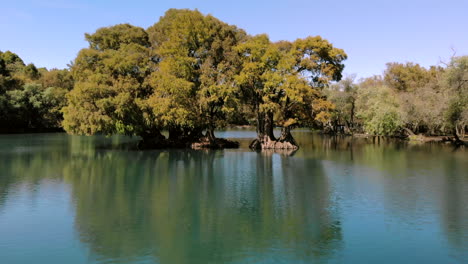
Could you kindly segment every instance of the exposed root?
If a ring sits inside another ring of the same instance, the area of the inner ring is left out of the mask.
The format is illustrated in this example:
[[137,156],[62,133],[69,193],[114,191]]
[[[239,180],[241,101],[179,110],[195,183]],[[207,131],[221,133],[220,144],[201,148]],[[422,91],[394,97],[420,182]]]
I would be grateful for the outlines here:
[[296,150],[299,148],[297,144],[293,139],[291,140],[285,139],[273,140],[268,137],[269,136],[264,136],[264,137],[259,139],[259,138],[255,139],[249,146],[251,149],[258,150],[267,150],[271,149],[276,150],[276,149],[281,150],[287,149],[288,150]]

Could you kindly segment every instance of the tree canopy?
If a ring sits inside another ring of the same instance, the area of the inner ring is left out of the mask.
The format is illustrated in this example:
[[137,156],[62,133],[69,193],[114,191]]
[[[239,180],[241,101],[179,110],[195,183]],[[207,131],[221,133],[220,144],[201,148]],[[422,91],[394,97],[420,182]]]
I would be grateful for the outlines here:
[[[18,55],[10,51],[0,52],[0,132],[18,132],[41,131],[56,130],[60,129],[62,119],[61,108],[65,106],[66,102],[65,94],[74,87],[69,70],[45,69],[39,69],[32,63],[26,65]],[[60,82],[58,78],[52,77],[60,75]]]
[[141,28],[125,24],[98,29],[94,35],[87,34],[86,38],[90,44],[89,48],[82,49],[73,63],[72,72],[75,83],[74,89],[67,95],[69,102],[63,110],[64,118],[63,126],[68,133],[92,135],[98,133],[109,134],[120,133],[132,135],[143,135],[154,128],[154,124],[145,120],[138,101],[148,96],[151,91],[144,81],[149,73],[148,64],[149,44],[146,32]]
[[[329,118],[328,111],[334,107],[322,96],[321,89],[326,86],[332,81],[339,81],[341,77],[341,72],[344,66],[341,62],[347,58],[343,50],[335,48],[327,41],[319,37],[310,37],[292,42],[283,41],[276,43],[271,43],[267,35],[259,35],[251,38],[237,47],[242,61],[242,67],[237,77],[237,81],[244,95],[252,109],[257,115],[257,127],[258,139],[250,145],[254,148],[297,148],[290,132],[292,127],[306,124],[313,121],[326,122]],[[281,137],[277,140],[272,130],[278,123],[283,129]]]

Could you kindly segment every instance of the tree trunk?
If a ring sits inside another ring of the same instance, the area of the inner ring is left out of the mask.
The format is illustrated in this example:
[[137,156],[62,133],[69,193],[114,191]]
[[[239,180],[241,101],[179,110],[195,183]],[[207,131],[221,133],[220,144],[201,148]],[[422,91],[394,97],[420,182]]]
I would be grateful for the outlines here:
[[353,135],[352,122],[350,122],[346,121],[345,134],[349,134]]
[[350,124],[351,122],[350,127],[349,125],[352,135],[354,132],[354,124],[355,108],[355,102],[353,99],[352,104],[350,118]]
[[259,112],[257,109],[257,124],[256,131],[258,136],[263,136],[265,133],[265,121],[264,114]]
[[206,132],[206,136],[210,143],[214,143],[216,140],[216,138],[214,134],[214,130],[213,128],[209,128]]
[[283,127],[281,133],[281,135],[278,141],[281,142],[286,142],[290,143],[295,146],[298,146],[296,142],[291,133],[291,129],[288,125],[288,127]]
[[453,134],[455,139],[453,143],[457,146],[460,146],[464,145],[464,142],[459,138],[458,133],[457,125],[455,125],[453,130]]
[[272,112],[268,112],[265,116],[266,116],[265,121],[265,133],[268,138],[273,141],[277,140],[276,139],[274,135],[274,125],[273,114]]

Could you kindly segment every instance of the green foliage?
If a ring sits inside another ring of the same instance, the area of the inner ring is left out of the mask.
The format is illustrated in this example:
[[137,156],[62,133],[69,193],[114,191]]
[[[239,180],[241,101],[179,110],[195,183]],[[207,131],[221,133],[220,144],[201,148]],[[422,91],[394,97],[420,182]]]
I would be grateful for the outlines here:
[[0,54],[6,66],[6,69],[11,73],[9,74],[19,72],[23,69],[25,65],[22,59],[16,54],[10,51],[7,51]]
[[458,95],[463,96],[467,96],[468,88],[468,56],[464,56],[460,57],[454,57],[451,61],[447,68],[445,75],[445,81],[451,90]]
[[[456,133],[460,135],[464,135],[468,122],[468,57],[453,57],[451,61],[445,68],[432,66],[428,70],[414,63],[401,64],[397,63],[389,63],[383,77],[377,76],[363,80],[359,83],[356,104],[358,108],[358,115],[357,124],[362,126],[364,132],[379,135],[411,135],[415,133],[422,133],[430,135],[444,135]],[[342,102],[333,93],[329,93],[331,100],[337,104],[340,110]]]
[[61,88],[50,87],[44,90],[40,84],[32,83],[28,83],[23,86],[22,89],[18,89],[7,91],[6,95],[9,111],[9,116],[12,122],[10,126],[26,129],[57,128],[59,125],[61,117],[60,110],[65,104],[64,100],[66,91]]
[[356,101],[357,115],[363,122],[364,128],[366,132],[374,135],[391,136],[399,135],[403,127],[402,114],[399,109],[400,105],[394,91],[390,88],[386,86],[379,86],[377,87],[363,88],[358,90],[358,96]]
[[94,34],[85,34],[85,38],[89,43],[91,49],[102,51],[111,49],[114,50],[119,50],[122,45],[135,44],[145,47],[148,47],[148,36],[144,29],[127,24],[120,24],[110,27],[106,27],[98,29]]
[[468,56],[455,57],[444,67],[433,66],[427,69],[415,63],[388,63],[384,75],[367,78],[355,84],[352,77],[341,81],[347,54],[318,35],[292,41],[271,42],[267,35],[248,36],[242,29],[225,23],[210,15],[204,15],[197,10],[171,9],[156,23],[147,29],[124,24],[100,28],[92,34],[84,34],[90,46],[81,50],[68,70],[38,68],[33,64],[26,65],[18,55],[10,51],[0,52],[0,131],[56,128],[62,125],[67,132],[75,134],[111,134],[120,133],[148,138],[159,137],[162,130],[168,130],[172,139],[200,137],[205,130],[212,139],[214,130],[230,123],[256,123],[259,138],[266,135],[274,139],[273,128],[280,125],[288,134],[290,129],[299,126],[320,126],[335,132],[364,132],[376,135],[395,135],[421,133],[435,135],[454,133],[463,135],[468,127]]
[[61,123],[63,118],[62,112],[62,108],[66,106],[67,102],[66,97],[67,92],[68,94],[68,88],[56,87],[50,86],[42,91],[42,101],[43,109],[47,109],[43,112],[42,117],[44,120],[44,127],[53,128],[57,128],[61,127]]
[[[234,48],[239,42],[246,38],[245,32],[223,22],[209,15],[205,16],[197,11],[169,9],[160,21],[148,29],[149,38],[153,49],[152,55],[157,64],[153,73],[148,80],[156,90],[148,103],[164,121],[164,125],[170,128],[174,128],[186,126],[193,128],[198,127],[211,130],[224,125],[227,117],[234,112],[237,102],[235,94],[237,90],[233,82],[233,78],[237,71],[237,57]],[[155,104],[163,103],[171,108],[177,107],[177,111],[167,111],[166,107],[156,106]],[[179,83],[179,88],[173,87],[175,83]]]
[[28,79],[35,80],[39,79],[41,75],[37,68],[36,68],[34,64],[31,63],[24,67],[23,71],[25,75]]
[[145,138],[158,135],[162,129],[175,130],[187,134],[194,130],[213,129],[222,125],[228,114],[233,112],[236,105],[235,88],[232,79],[236,70],[234,66],[236,58],[233,48],[237,42],[245,37],[245,33],[210,16],[205,16],[197,11],[172,9],[147,31],[127,24],[98,29],[94,34],[86,34],[91,48],[81,50],[74,62],[72,70],[76,85],[68,96],[70,103],[64,110],[64,127],[69,133],[88,134],[102,133],[107,134],[122,133],[141,136]]
[[318,36],[295,40],[293,47],[293,54],[296,59],[296,64],[298,68],[298,71],[306,75],[315,87],[325,87],[332,81],[337,81],[341,80],[344,67],[343,61],[347,59],[346,53],[341,49],[336,48],[325,39]]
[[375,135],[393,136],[398,135],[402,128],[403,122],[402,124],[401,117],[396,109],[390,109],[380,108],[373,116],[365,125],[368,132]]
[[[335,105],[334,111],[331,112],[330,121],[330,125],[333,132],[338,133],[353,133],[356,125],[356,103],[358,86],[354,82],[354,76],[350,76],[337,83],[332,85],[327,89],[325,91],[328,100]],[[346,132],[342,128],[346,127]]]
[[60,87],[64,89],[69,90],[73,89],[74,83],[73,77],[72,76],[69,70],[65,69],[59,70],[61,69],[51,69],[50,71],[46,71],[41,73],[41,78],[40,80],[43,87]]
[[7,68],[6,69],[6,64],[4,59],[2,58],[2,54],[0,51],[0,75],[6,76],[9,75],[9,72]]
[[343,68],[342,60],[347,58],[342,50],[335,48],[325,40],[319,37],[310,37],[303,39],[299,39],[292,43],[284,41],[276,43],[271,43],[266,35],[259,35],[236,47],[242,59],[242,68],[236,79],[246,101],[258,115],[257,128],[260,137],[265,134],[272,138],[273,121],[285,128],[308,124],[314,121],[325,123],[330,117],[329,111],[333,109],[333,105],[323,97],[320,90],[332,81],[338,81],[341,77],[341,72]]
[[415,133],[425,132],[428,134],[433,134],[443,129],[445,125],[443,114],[447,109],[449,99],[447,93],[440,91],[441,87],[437,81],[418,88],[414,91],[408,92],[401,92],[397,95],[400,99],[401,109],[402,110],[406,129],[409,129]]
[[141,111],[138,106],[138,100],[147,96],[149,92],[144,82],[148,72],[148,45],[146,32],[140,28],[125,24],[97,30],[93,35],[87,34],[86,38],[90,43],[90,48],[81,50],[74,62],[72,69],[75,85],[68,95],[68,105],[63,108],[64,118],[63,127],[67,132],[75,134],[85,134],[89,135],[99,133],[109,134],[120,133],[131,135],[143,133],[154,125],[144,120]]
[[413,90],[418,87],[422,87],[431,81],[431,77],[434,77],[434,73],[438,70],[434,67],[429,70],[427,70],[418,64],[407,62],[409,63],[404,64],[400,63],[387,63],[387,68],[384,74],[384,80],[390,87],[400,91],[406,91]]
[[[238,113],[248,105],[260,116],[266,115],[271,129],[274,121],[283,126],[290,127],[312,120],[326,121],[330,116],[326,113],[333,107],[320,92],[321,88],[341,78],[342,62],[346,57],[345,53],[320,37],[310,37],[292,42],[271,43],[266,35],[250,37],[242,30],[227,24],[209,15],[203,15],[199,11],[170,9],[159,21],[146,30],[126,24],[99,29],[93,34],[85,34],[90,46],[80,51],[73,64],[72,70],[75,86],[68,95],[69,104],[64,108],[64,127],[69,133],[88,134],[102,133],[106,134],[121,133],[146,137],[159,134],[160,130],[169,130],[170,137],[190,137],[199,135],[205,129],[212,138],[214,129],[227,125],[228,120],[238,118]],[[58,79],[51,72],[43,74],[43,81]]]
[[396,91],[395,96],[399,97],[400,107],[400,111],[402,114],[404,126],[407,130],[416,133],[421,132],[432,133],[443,128],[443,120],[442,115],[447,105],[447,95],[442,91],[439,81],[444,70],[440,67],[431,67],[428,69],[424,68],[417,64],[411,63],[402,64],[398,63],[389,63],[385,72],[384,78],[385,82],[388,86]]
[[[65,93],[74,85],[68,70],[54,70],[50,72],[45,68],[37,69],[33,63],[26,66],[18,55],[8,51],[4,53],[0,52],[0,132],[32,131],[33,130],[38,131],[59,128],[62,117],[60,109],[66,105]],[[62,76],[63,82],[55,81],[51,81],[47,78],[42,77],[47,76],[54,75],[56,71]]]
[[445,119],[449,128],[462,135],[465,133],[465,129],[468,125],[468,56],[461,57],[453,57],[445,72],[443,81],[446,91],[449,95],[449,105],[445,113]]
[[262,112],[275,110],[275,99],[276,101],[280,91],[278,84],[281,80],[280,74],[278,70],[281,55],[279,49],[272,45],[267,35],[259,35],[253,37],[236,47],[237,51],[240,55],[242,60],[242,66],[240,72],[236,77],[236,81],[249,105],[253,107],[254,110]]

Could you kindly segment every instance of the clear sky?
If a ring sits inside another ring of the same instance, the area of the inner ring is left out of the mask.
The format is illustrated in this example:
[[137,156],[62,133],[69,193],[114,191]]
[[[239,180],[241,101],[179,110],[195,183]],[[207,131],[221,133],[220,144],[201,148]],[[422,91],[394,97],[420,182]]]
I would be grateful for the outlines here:
[[0,51],[10,50],[18,54],[27,63],[33,62],[38,67],[63,68],[74,59],[79,50],[87,46],[83,33],[91,33],[100,27],[123,23],[127,23],[146,28],[157,22],[168,8],[184,8],[197,9],[206,14],[211,14],[227,23],[234,24],[244,29],[250,34],[267,33],[273,41],[282,40],[292,40],[310,35],[320,35],[330,41],[337,47],[344,49],[349,58],[346,62],[345,74],[357,74],[360,78],[382,73],[386,62],[400,62],[413,61],[425,66],[438,64],[442,60],[447,60],[453,53],[451,49],[455,49],[458,55],[468,55],[468,0],[319,0],[262,0],[258,1],[252,0],[223,1],[219,0],[187,0],[173,1],[151,0],[11,0],[0,0]]

